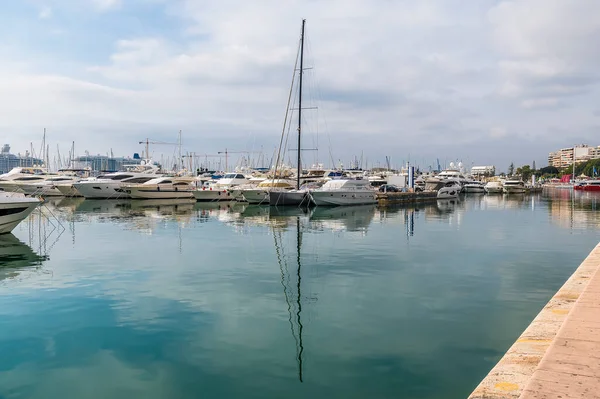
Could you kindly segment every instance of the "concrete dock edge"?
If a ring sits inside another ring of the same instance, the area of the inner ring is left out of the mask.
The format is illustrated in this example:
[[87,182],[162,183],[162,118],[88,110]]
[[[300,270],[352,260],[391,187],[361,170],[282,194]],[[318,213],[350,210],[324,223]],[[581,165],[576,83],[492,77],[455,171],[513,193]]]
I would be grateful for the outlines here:
[[[596,398],[583,384],[597,382],[596,388],[600,393],[600,375],[596,375],[600,370],[600,360],[588,350],[590,345],[596,348],[594,339],[600,339],[600,242],[546,305],[496,365],[470,395],[468,399],[490,399],[545,398],[560,396],[547,396],[542,390],[555,389],[567,391],[575,389],[586,392],[586,396],[562,395],[563,398],[577,397]],[[568,375],[575,379],[580,368],[585,368],[576,386],[570,388],[566,385],[552,386],[561,383],[552,381]],[[568,340],[580,339],[584,343],[565,350]],[[554,360],[558,356],[570,356],[566,361]],[[591,360],[592,366],[587,365]],[[600,341],[596,347],[600,348]]]

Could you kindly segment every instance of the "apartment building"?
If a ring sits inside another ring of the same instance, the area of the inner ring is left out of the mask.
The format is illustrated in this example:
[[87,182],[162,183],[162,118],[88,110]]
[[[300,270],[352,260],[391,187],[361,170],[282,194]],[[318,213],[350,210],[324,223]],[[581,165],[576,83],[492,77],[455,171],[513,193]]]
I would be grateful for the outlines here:
[[558,168],[563,168],[572,165],[574,161],[578,163],[593,159],[600,158],[600,146],[596,147],[591,147],[586,144],[582,144],[568,148],[564,148],[554,152],[549,153],[548,158],[548,165]]

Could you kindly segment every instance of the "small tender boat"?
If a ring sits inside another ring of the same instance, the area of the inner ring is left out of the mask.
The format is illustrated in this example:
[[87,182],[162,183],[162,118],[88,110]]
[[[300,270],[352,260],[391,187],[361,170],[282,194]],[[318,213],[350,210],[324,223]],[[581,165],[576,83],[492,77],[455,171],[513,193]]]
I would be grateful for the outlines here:
[[516,180],[512,179],[514,180],[506,180],[503,185],[503,192],[506,194],[522,194],[526,192],[526,190],[525,183],[521,180]]
[[0,192],[0,234],[5,234],[9,233],[23,220],[42,202],[38,199],[25,197],[24,194],[16,193],[8,193]]
[[462,190],[462,186],[459,181],[450,179],[445,182],[444,186],[439,189],[437,195],[437,199],[446,199],[457,198]]

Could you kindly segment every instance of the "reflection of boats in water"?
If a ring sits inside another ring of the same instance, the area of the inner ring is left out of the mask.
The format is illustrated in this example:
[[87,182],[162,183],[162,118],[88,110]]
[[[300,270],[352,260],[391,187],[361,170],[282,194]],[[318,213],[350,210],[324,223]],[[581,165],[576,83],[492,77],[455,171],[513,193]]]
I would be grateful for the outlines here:
[[117,214],[122,213],[128,211],[131,207],[131,201],[126,199],[115,199],[111,200],[97,199],[85,199],[76,206],[75,210],[76,212],[89,213],[100,213]]
[[[296,247],[295,256],[286,254],[283,244],[283,236],[284,232],[280,229],[273,229],[276,255],[280,270],[281,276],[281,282],[289,316],[288,320],[293,338],[296,346],[296,361],[298,365],[298,375],[300,382],[303,382],[303,354],[304,350],[303,341],[303,326],[301,318],[302,308],[301,283],[301,254],[302,234],[300,226],[300,217],[296,217],[295,241]],[[294,259],[297,267],[295,275],[290,273],[288,266],[288,259]]]
[[21,268],[26,268],[34,266],[40,266],[44,260],[49,259],[45,256],[41,256],[32,250],[32,248],[19,240],[12,234],[8,234],[0,236],[0,280],[17,277]]
[[182,198],[178,199],[134,199],[130,201],[131,209],[142,209],[153,208],[158,210],[165,209],[169,209],[175,211],[180,211],[189,212],[193,211],[196,203],[195,199],[187,198]]
[[327,229],[335,230],[358,231],[366,231],[369,225],[374,218],[376,205],[359,205],[356,206],[322,207],[316,207],[312,212],[310,216],[310,221],[315,222]]

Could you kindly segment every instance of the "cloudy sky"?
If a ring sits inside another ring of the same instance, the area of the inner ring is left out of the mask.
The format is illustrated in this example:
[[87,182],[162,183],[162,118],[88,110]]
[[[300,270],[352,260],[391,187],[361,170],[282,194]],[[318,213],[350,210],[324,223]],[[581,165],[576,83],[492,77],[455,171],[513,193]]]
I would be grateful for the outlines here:
[[[183,130],[184,151],[213,154],[221,150],[264,151],[268,158],[278,144],[298,42],[301,19],[307,18],[307,82],[307,102],[320,108],[306,112],[312,125],[307,146],[318,145],[321,162],[340,159],[346,164],[354,155],[368,160],[370,166],[391,157],[394,164],[409,160],[424,167],[460,158],[465,164],[494,164],[503,171],[510,162],[546,164],[547,151],[583,142],[600,146],[600,108],[598,80],[600,76],[600,2],[596,0],[521,0],[517,1],[407,0],[255,1],[227,0],[27,0],[6,2],[0,15],[0,138],[11,145],[14,153],[39,146],[44,126],[48,132],[48,144],[66,154],[73,139],[79,152],[128,155],[143,149],[137,142],[146,138],[175,142],[178,130]],[[154,146],[153,155],[174,153],[170,146]],[[317,155],[306,153],[308,163]]]

